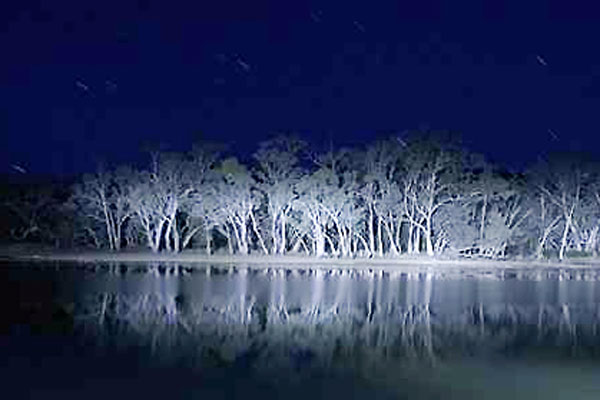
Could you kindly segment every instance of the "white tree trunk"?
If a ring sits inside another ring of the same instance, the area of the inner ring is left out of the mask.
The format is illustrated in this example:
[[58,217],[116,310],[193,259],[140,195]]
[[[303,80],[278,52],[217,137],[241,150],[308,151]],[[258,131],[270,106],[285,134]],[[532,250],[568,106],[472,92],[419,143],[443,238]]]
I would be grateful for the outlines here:
[[265,255],[268,255],[269,253],[264,242],[262,237],[258,229],[258,228],[254,215],[254,213],[250,210],[249,214],[250,216],[251,221],[253,230],[259,241],[259,243]]
[[114,250],[114,246],[113,225],[111,220],[110,211],[109,211],[106,199],[103,193],[101,193],[100,196],[104,215],[107,234],[108,241],[110,250]]
[[287,246],[286,233],[286,228],[287,230],[286,224],[287,216],[285,212],[281,214],[280,222],[281,226],[280,227],[280,236],[281,234],[280,242],[280,246],[278,250],[279,255],[280,254],[284,254],[286,250]]
[[182,243],[181,246],[181,250],[185,249],[189,244],[191,240],[201,228],[202,227],[198,226],[197,227],[186,233],[183,237]]
[[324,233],[321,228],[320,225],[314,225],[313,230],[314,239],[315,255],[318,257],[323,257],[325,254],[325,238]]
[[399,252],[395,244],[394,238],[393,229],[394,228],[390,227],[391,223],[392,222],[388,221],[384,224],[384,227],[388,236],[389,245],[391,253],[395,256],[396,256],[400,253]]
[[426,247],[427,255],[429,256],[433,256],[434,254],[432,237],[431,218],[432,217],[428,217],[426,223],[426,229],[425,233]]
[[559,259],[562,260],[564,259],[568,238],[568,233],[570,229],[571,219],[567,218],[565,222],[565,224],[563,232],[561,239],[561,243],[559,251]]
[[368,251],[369,249],[370,254],[375,254],[375,241],[374,224],[373,205],[369,202],[368,209],[369,213],[367,221],[367,225],[369,242]]
[[273,253],[275,254],[279,252],[279,243],[280,237],[277,230],[278,223],[278,219],[276,215],[272,215],[271,226],[271,236]]
[[420,254],[421,236],[421,229],[417,227],[418,228],[414,230],[415,238],[413,244],[413,253],[416,254]]
[[486,193],[483,198],[482,212],[481,216],[480,227],[480,232],[479,237],[480,241],[484,239],[484,234],[485,224],[487,209],[488,196]]
[[377,251],[379,257],[383,257],[383,252],[382,223],[381,217],[378,216],[377,238],[377,242],[378,246]]
[[414,224],[411,222],[409,222],[408,232],[407,237],[407,253],[409,254],[413,254],[414,252]]
[[211,238],[212,240],[211,234],[211,230],[209,226],[210,225],[206,225],[205,231],[206,237],[206,253],[207,255],[211,255],[212,254],[211,247]]
[[226,232],[224,232],[227,239],[228,251],[230,255],[233,255],[234,251],[233,244],[233,238],[228,224],[227,223],[224,225],[225,231]]

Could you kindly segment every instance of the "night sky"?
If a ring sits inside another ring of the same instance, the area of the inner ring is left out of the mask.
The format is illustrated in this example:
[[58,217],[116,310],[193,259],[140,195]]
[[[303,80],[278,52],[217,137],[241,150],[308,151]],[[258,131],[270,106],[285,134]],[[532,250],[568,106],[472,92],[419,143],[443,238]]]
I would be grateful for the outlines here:
[[466,146],[504,164],[519,167],[545,153],[557,149],[586,149],[600,156],[600,13],[592,1],[441,1],[427,0],[409,1],[195,1],[190,3],[163,1],[18,1],[0,5],[0,133],[0,173],[19,173],[69,175],[93,170],[100,159],[113,164],[143,161],[142,147],[157,143],[169,150],[184,150],[199,138],[229,143],[241,154],[252,152],[258,142],[277,132],[294,132],[314,143],[359,144],[394,133],[415,129],[446,129],[462,133]]

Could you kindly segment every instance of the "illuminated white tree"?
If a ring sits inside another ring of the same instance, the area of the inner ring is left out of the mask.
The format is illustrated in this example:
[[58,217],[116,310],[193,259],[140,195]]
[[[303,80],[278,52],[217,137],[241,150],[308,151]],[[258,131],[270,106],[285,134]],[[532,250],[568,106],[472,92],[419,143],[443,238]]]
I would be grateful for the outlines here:
[[215,145],[206,144],[195,146],[182,163],[186,171],[184,178],[189,184],[190,191],[181,200],[179,210],[176,216],[177,220],[176,228],[178,233],[172,237],[181,239],[180,249],[187,248],[195,235],[204,229],[207,253],[210,254],[211,231],[216,225],[212,223],[218,212],[214,206],[214,200],[211,196],[210,186],[215,183],[211,178],[211,170],[217,161],[219,154],[219,150]]
[[360,193],[363,203],[366,224],[365,228],[369,253],[383,255],[384,246],[383,241],[383,230],[387,231],[388,247],[393,254],[398,254],[400,250],[400,232],[403,216],[400,194],[400,189],[397,182],[402,154],[402,143],[395,138],[377,142],[368,147],[361,158],[362,182]]
[[293,202],[296,197],[295,186],[301,175],[301,170],[299,166],[299,153],[306,147],[305,143],[291,136],[279,136],[271,140],[262,142],[254,156],[258,164],[256,170],[258,188],[265,196],[267,217],[270,225],[270,241],[272,254],[283,254],[286,250],[288,245],[287,235],[289,215],[292,209]]
[[580,209],[585,190],[589,184],[590,175],[585,169],[580,159],[572,154],[554,155],[548,162],[537,165],[530,173],[530,182],[536,190],[540,203],[539,223],[541,232],[537,254],[540,258],[548,238],[553,231],[560,227],[561,231],[558,247],[558,258],[563,260],[570,241],[577,233],[577,221],[582,215]]
[[457,151],[444,148],[439,140],[422,140],[410,141],[403,158],[404,166],[402,181],[402,192],[405,216],[416,235],[414,239],[409,237],[409,241],[412,241],[415,251],[419,250],[420,234],[423,234],[427,255],[434,255],[433,220],[436,214],[440,209],[458,198],[457,183],[462,172],[462,163],[461,154]]
[[333,244],[327,234],[327,225],[329,221],[329,216],[322,204],[327,193],[330,182],[334,177],[330,170],[320,169],[311,174],[303,176],[296,186],[298,197],[294,202],[293,207],[298,213],[300,221],[308,221],[310,228],[310,237],[312,241],[312,253],[318,257],[325,256],[325,251],[326,239],[330,242],[331,247]]
[[117,171],[113,172],[100,169],[97,173],[84,176],[80,183],[76,184],[73,189],[73,200],[77,206],[78,212],[85,217],[103,224],[109,249],[118,251],[121,247],[123,226],[133,214],[131,204],[130,191],[132,187],[133,170],[122,166]]
[[130,200],[132,208],[145,235],[148,246],[153,252],[159,252],[161,245],[161,240],[163,236],[163,229],[168,220],[169,201],[169,197],[165,187],[158,182],[156,176],[151,173],[146,171],[142,171],[136,175],[136,179],[133,183],[130,193]]
[[356,194],[358,189],[356,173],[349,168],[347,151],[341,151],[336,153],[330,152],[314,157],[314,163],[318,168],[310,174],[303,177],[297,184],[298,197],[294,203],[294,207],[303,217],[310,222],[310,234],[313,245],[313,253],[319,257],[325,255],[326,245],[329,245],[330,250],[333,255],[349,256],[352,251],[352,241],[359,214],[357,210],[357,198]]
[[[462,226],[467,224],[477,229],[475,237],[467,233],[467,228],[463,234],[462,242],[471,241],[471,252],[482,256],[494,258],[505,256],[507,247],[514,244],[518,240],[525,238],[518,233],[524,228],[525,221],[532,213],[525,195],[525,183],[510,174],[494,170],[492,166],[482,160],[478,161],[471,159],[469,163],[470,168],[460,186],[460,191],[464,196],[452,206],[466,208]],[[455,222],[461,224],[460,220]]]
[[260,203],[260,198],[256,192],[255,183],[247,168],[235,158],[226,158],[216,170],[218,177],[213,189],[213,195],[220,199],[220,213],[226,217],[227,224],[224,228],[230,244],[234,238],[238,253],[248,255],[250,248],[250,241],[249,228],[254,233],[264,254],[269,254],[258,227],[255,211]]

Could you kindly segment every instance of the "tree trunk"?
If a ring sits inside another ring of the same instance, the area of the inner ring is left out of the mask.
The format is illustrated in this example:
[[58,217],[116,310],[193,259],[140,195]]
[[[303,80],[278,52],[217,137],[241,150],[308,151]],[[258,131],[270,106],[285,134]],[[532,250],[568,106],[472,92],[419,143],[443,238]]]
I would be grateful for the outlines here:
[[480,227],[480,231],[479,238],[481,242],[484,238],[484,234],[485,222],[487,210],[487,203],[488,197],[486,193],[483,198],[482,212],[481,217]]
[[115,224],[114,234],[115,242],[115,250],[120,250],[121,248],[123,225],[128,217],[124,217],[119,221]]
[[389,221],[384,224],[384,225],[388,238],[389,243],[390,251],[393,255],[397,256],[399,253],[394,241],[393,228],[389,227],[390,223]]
[[369,223],[367,224],[369,243],[369,250],[370,254],[375,254],[375,246],[374,227],[373,218],[374,220],[373,209],[373,205],[369,203],[369,216],[367,222]]
[[597,226],[590,230],[587,241],[586,240],[585,249],[586,253],[592,253],[595,257],[596,245],[598,230],[598,226]]
[[543,257],[543,252],[545,248],[548,236],[549,236],[550,232],[551,232],[549,228],[545,228],[543,232],[542,236],[538,242],[538,247],[536,253],[536,258],[540,261]]
[[280,225],[281,223],[280,232],[281,236],[280,243],[279,254],[284,254],[286,250],[287,246],[286,239],[286,221],[287,217],[285,213],[286,212],[282,213],[282,214],[280,218]]
[[172,250],[171,245],[171,238],[172,224],[172,220],[169,218],[167,222],[167,227],[166,227],[164,236],[165,242],[165,249],[168,253]]
[[395,243],[399,253],[402,253],[401,240],[401,236],[402,220],[400,219],[397,224],[396,227],[395,239]]
[[102,247],[101,244],[98,239],[96,234],[92,229],[88,227],[86,230],[88,232],[92,239],[94,243],[94,245],[96,249],[100,249]]
[[237,243],[238,247],[238,253],[243,255],[247,255],[249,250],[247,240],[247,234],[246,227],[243,221],[237,224],[232,220],[232,225]]
[[[292,246],[291,251],[292,253],[296,253],[301,246],[305,251],[307,255],[310,255],[310,251],[307,246],[303,239],[300,235],[296,233],[296,240],[294,244]],[[314,244],[313,242],[313,246],[314,248]]]
[[413,254],[414,252],[414,225],[413,223],[409,221],[409,224],[407,238],[407,253],[409,254]]
[[206,253],[207,255],[211,255],[212,251],[211,250],[211,238],[212,240],[211,234],[211,230],[209,225],[207,224],[205,229],[206,231]]
[[157,252],[160,250],[161,237],[162,239],[164,225],[166,221],[163,218],[159,223],[157,228],[155,229],[154,234],[154,251]]
[[101,200],[103,209],[103,213],[105,218],[105,222],[109,247],[110,250],[114,250],[114,240],[113,236],[111,219],[109,213],[108,206],[106,202],[106,200],[102,194],[101,196]]
[[338,253],[341,253],[342,256],[346,256],[348,251],[347,248],[346,240],[344,230],[341,226],[337,219],[338,218],[333,218],[334,224],[339,237],[338,246]]
[[318,258],[324,256],[325,252],[325,238],[321,228],[319,225],[315,225],[313,229],[314,238],[315,254]]
[[175,215],[171,214],[167,221],[167,226],[165,234],[165,246],[167,251],[180,252],[180,239],[179,234],[176,227],[176,220]]
[[172,234],[173,246],[172,250],[176,253],[180,252],[181,248],[180,236],[177,227],[177,222],[175,217],[174,220],[172,230]]
[[181,250],[185,249],[189,244],[191,240],[201,228],[202,227],[198,226],[185,234],[182,241]]
[[249,248],[248,237],[247,228],[245,225],[241,225],[239,231],[240,229],[240,237],[239,250],[242,255],[248,255],[249,253]]
[[234,251],[233,244],[233,240],[232,236],[231,231],[228,224],[226,222],[224,225],[225,231],[225,235],[227,239],[228,249],[230,255],[233,255]]
[[414,254],[420,254],[421,240],[421,230],[418,226],[417,229],[414,230],[415,235],[414,244],[413,242],[414,250]]
[[148,222],[144,225],[146,232],[149,247],[150,247],[153,252],[158,252],[160,248],[160,243],[162,235],[162,232],[165,221],[161,220],[156,226],[151,226],[150,222]]
[[278,221],[278,216],[276,213],[272,213],[271,228],[272,251],[275,254],[279,253],[279,237],[280,237],[277,231]]
[[335,248],[335,246],[330,236],[325,232],[323,232],[323,237],[324,235],[325,239],[329,245],[330,249],[331,249],[332,255],[336,256],[339,254],[339,250]]
[[431,217],[427,219],[426,226],[425,238],[426,242],[426,248],[427,254],[428,256],[432,256],[434,255],[432,238]]
[[265,255],[268,255],[269,253],[266,247],[262,237],[258,229],[256,221],[254,215],[252,211],[250,211],[250,216],[252,224],[253,230],[259,241],[259,243]]
[[383,257],[383,248],[382,229],[382,222],[380,217],[378,216],[377,240],[378,248],[377,250],[379,257]]
[[[370,248],[370,244],[366,242],[368,241],[359,233],[361,232],[356,232],[354,233],[359,240],[359,242],[361,242],[366,253],[369,258],[373,255]],[[355,254],[358,250],[358,243],[356,241],[355,244],[354,252]]]
[[559,252],[559,259],[563,261],[566,249],[568,236],[568,233],[570,229],[570,218],[565,220],[565,225],[561,239],[561,244]]

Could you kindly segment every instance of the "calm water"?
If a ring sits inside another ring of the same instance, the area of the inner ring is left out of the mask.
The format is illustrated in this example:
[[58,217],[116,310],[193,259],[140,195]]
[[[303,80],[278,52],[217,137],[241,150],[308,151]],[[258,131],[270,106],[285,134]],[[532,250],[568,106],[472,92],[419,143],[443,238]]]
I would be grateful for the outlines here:
[[462,274],[422,270],[388,273],[314,270],[301,272],[275,268],[260,271],[239,266],[231,273],[218,266],[193,270],[176,266],[133,264],[129,265],[21,264],[0,264],[1,321],[0,330],[0,366],[7,398],[105,399],[109,396],[152,398],[307,398],[353,398],[468,399],[495,398],[600,399],[600,271],[579,272],[555,270],[539,273],[511,270],[482,274]]

